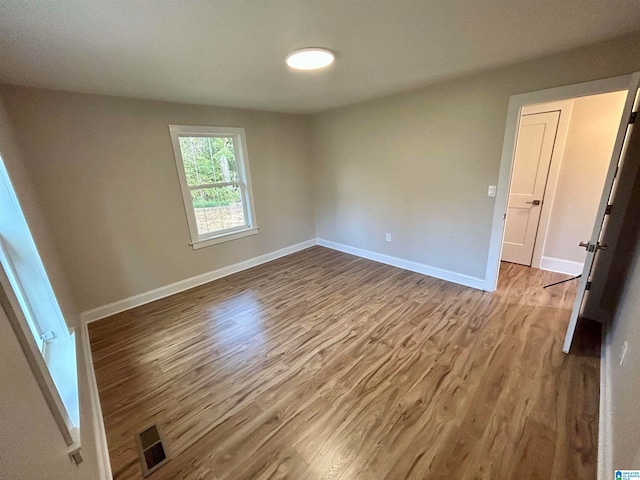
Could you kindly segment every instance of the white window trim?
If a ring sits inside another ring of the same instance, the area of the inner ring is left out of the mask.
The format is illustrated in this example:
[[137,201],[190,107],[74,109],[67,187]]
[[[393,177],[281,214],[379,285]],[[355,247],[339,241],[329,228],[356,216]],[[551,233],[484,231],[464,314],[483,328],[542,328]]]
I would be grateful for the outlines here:
[[67,454],[78,463],[82,461],[79,455],[77,461],[74,455],[80,451],[80,434],[79,425],[74,425],[69,415],[43,356],[40,351],[31,331],[26,318],[4,268],[0,263],[0,306],[4,311],[9,321],[28,362],[37,383],[40,388],[52,415],[69,449]]
[[[174,154],[191,240],[190,244],[194,250],[256,234],[259,230],[256,219],[245,130],[244,128],[230,127],[200,126],[169,125],[169,128]],[[187,182],[183,160],[179,142],[179,136],[203,136],[216,137],[225,136],[233,138],[235,154],[241,160],[237,162],[239,180],[242,185],[243,205],[248,225],[223,230],[204,235],[198,233],[197,223],[191,197],[191,190]]]

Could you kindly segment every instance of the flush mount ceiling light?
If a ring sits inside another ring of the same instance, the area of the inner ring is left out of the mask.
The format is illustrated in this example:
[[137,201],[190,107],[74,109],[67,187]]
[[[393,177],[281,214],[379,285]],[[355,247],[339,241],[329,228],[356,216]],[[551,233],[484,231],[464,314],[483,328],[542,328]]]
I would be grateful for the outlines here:
[[333,63],[334,59],[334,54],[328,49],[314,47],[297,50],[288,55],[286,59],[287,66],[297,70],[314,70],[326,67]]

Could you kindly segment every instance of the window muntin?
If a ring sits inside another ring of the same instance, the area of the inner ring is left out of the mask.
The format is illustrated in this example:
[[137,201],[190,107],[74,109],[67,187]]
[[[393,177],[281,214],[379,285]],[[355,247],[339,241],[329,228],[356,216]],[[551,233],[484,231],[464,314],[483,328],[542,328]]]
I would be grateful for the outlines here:
[[252,197],[244,134],[244,129],[234,128],[170,126],[171,134],[191,236],[194,247],[196,243],[229,235],[235,232],[244,232],[256,229],[253,212]]

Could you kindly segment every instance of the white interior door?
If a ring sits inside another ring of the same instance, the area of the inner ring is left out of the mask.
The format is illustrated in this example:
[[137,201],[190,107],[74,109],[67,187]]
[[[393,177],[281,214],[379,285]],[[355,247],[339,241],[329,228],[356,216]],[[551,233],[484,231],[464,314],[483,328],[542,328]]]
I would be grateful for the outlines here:
[[[587,284],[591,281],[590,277],[597,252],[602,245],[601,241],[606,235],[607,225],[605,221],[607,206],[616,202],[615,198],[614,185],[616,178],[616,174],[625,160],[623,153],[633,133],[633,126],[630,122],[631,114],[634,110],[638,89],[640,85],[640,71],[632,75],[624,108],[605,183],[593,230],[589,241],[584,243],[587,250],[587,255],[580,280],[563,347],[565,354],[570,351],[577,323],[587,290]],[[635,135],[640,134],[636,130]]]
[[560,116],[560,111],[554,111],[529,115],[523,115],[520,120],[509,197],[502,253],[502,260],[529,266],[531,265],[544,194]]

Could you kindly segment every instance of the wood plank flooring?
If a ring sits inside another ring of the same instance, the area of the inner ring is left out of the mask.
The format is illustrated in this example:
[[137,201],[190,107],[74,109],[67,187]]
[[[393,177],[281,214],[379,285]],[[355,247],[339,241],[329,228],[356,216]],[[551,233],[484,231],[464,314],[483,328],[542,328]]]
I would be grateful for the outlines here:
[[507,479],[596,479],[599,384],[598,339],[587,339],[576,353],[566,356],[560,350],[574,295],[575,281],[545,290],[541,286],[567,277],[511,264],[502,264],[499,289],[494,293],[482,292],[319,247],[312,248],[91,324],[88,329],[115,479],[142,479],[133,435],[156,421],[165,435],[172,459],[149,478],[154,479]]

